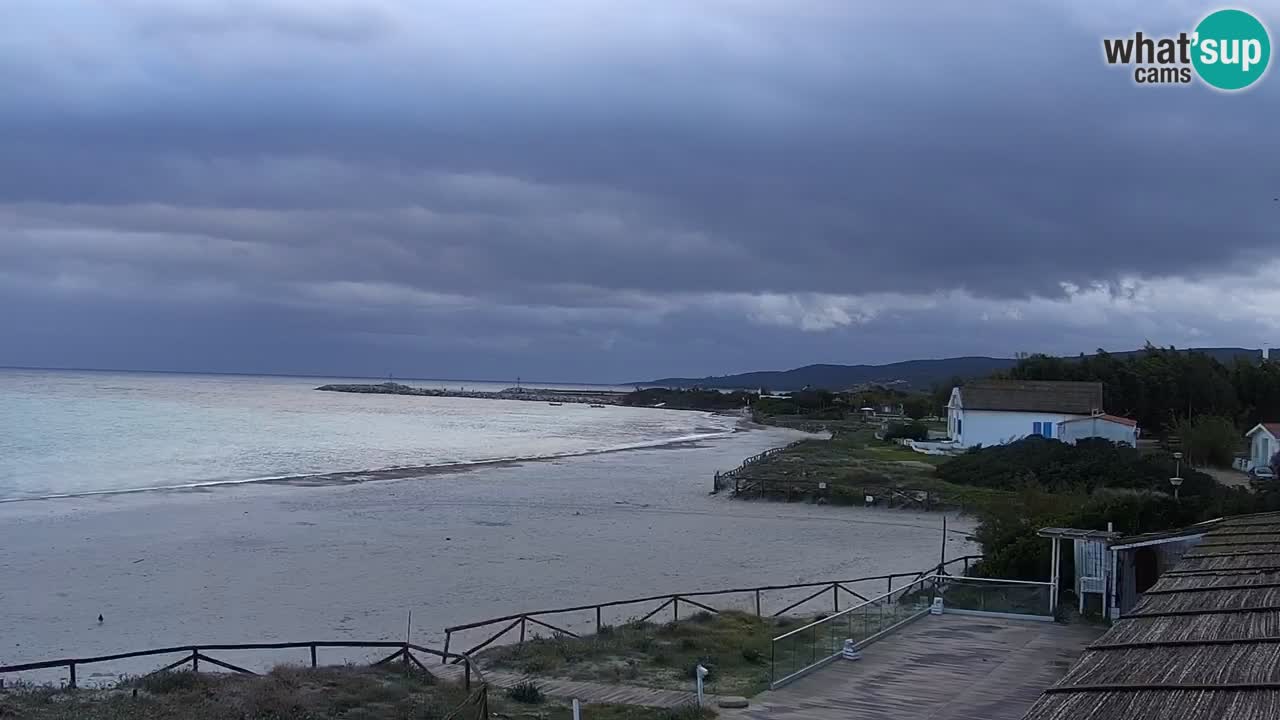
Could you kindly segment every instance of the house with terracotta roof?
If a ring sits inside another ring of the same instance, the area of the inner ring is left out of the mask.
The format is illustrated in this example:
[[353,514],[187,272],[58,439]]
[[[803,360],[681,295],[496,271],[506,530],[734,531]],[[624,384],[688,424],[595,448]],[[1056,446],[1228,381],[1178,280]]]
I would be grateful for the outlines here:
[[1103,407],[1103,385],[1097,382],[987,380],[967,384],[953,389],[948,406],[948,434],[954,444],[963,448],[1004,444],[1034,435],[1057,439],[1065,431],[1072,442],[1084,437],[1116,437],[1136,445],[1137,424],[1124,418],[1105,415]]
[[1102,438],[1136,448],[1139,435],[1137,420],[1099,412],[1087,418],[1076,418],[1058,423],[1058,439],[1071,444],[1086,438]]
[[1280,422],[1264,422],[1257,425],[1246,433],[1246,437],[1250,439],[1250,446],[1249,463],[1245,470],[1251,470],[1255,468],[1269,466],[1272,458],[1280,449]]

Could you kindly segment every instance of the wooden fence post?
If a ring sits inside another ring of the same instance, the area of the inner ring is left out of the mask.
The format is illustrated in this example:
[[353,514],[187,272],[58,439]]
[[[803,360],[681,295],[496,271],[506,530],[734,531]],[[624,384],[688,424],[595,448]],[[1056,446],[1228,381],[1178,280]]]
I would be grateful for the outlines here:
[[839,605],[838,584],[833,582],[832,586],[833,608],[833,612],[839,612]]
[[679,619],[679,602],[680,598],[677,594],[673,599],[673,621],[678,623]]
[[464,659],[465,669],[465,690],[470,691],[471,687],[471,663],[469,658]]
[[526,633],[526,624],[527,618],[524,616],[521,617],[520,632],[520,644],[524,644]]
[[199,656],[198,649],[193,649],[191,657],[192,668],[192,672],[199,672]]
[[758,588],[755,592],[755,608],[757,617],[761,617],[761,598],[760,591]]
[[311,667],[316,669],[317,665],[317,648],[314,643],[310,645],[310,653]]
[[596,633],[598,634],[601,632],[602,626],[601,607],[597,605],[596,610]]
[[73,689],[77,687],[76,667],[75,663],[69,663],[69,687]]

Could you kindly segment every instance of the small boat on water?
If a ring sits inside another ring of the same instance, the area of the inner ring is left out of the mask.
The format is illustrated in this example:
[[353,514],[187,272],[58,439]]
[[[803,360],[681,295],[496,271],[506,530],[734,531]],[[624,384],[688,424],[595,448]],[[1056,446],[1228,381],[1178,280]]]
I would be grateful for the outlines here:
[[591,404],[590,407],[593,408],[602,408],[606,407],[605,405],[601,404]]
[[549,402],[548,405],[553,406],[561,406],[564,404],[560,402]]

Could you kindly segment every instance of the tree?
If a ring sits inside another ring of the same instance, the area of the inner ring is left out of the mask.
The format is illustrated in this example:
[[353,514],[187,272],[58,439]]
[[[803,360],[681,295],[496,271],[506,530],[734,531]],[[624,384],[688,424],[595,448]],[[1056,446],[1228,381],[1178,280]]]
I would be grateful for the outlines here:
[[921,423],[915,421],[908,423],[895,423],[890,425],[884,433],[884,439],[888,441],[903,438],[908,438],[914,440],[924,441],[928,440],[928,427]]
[[1241,444],[1240,435],[1233,422],[1227,418],[1216,416],[1198,416],[1187,420],[1180,421],[1176,427],[1186,459],[1192,464],[1201,465],[1213,465],[1219,467],[1231,467],[1235,453]]
[[904,414],[913,419],[917,420],[925,417],[931,414],[934,408],[931,396],[920,394],[913,394],[902,401]]

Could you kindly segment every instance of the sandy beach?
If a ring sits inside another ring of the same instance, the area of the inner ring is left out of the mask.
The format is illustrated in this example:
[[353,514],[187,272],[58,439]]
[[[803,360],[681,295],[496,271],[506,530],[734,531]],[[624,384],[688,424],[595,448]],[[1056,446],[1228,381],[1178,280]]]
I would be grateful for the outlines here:
[[[734,467],[743,458],[798,437],[789,431],[764,428],[700,444],[496,466],[394,481],[312,486],[261,484],[0,504],[0,664],[188,643],[404,638],[407,612],[413,611],[413,641],[440,645],[445,626],[513,612],[669,592],[840,578],[919,569],[938,562],[941,514],[735,501],[708,495],[712,473]],[[147,670],[154,661],[140,665],[85,668],[84,678]],[[977,551],[961,534],[951,534],[948,558]],[[970,521],[951,516],[952,530],[968,530]]]

